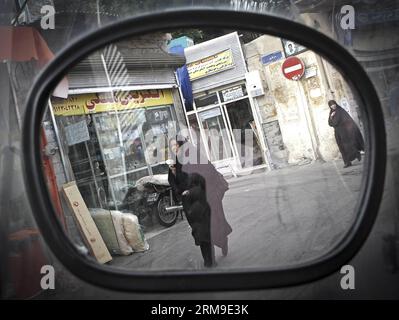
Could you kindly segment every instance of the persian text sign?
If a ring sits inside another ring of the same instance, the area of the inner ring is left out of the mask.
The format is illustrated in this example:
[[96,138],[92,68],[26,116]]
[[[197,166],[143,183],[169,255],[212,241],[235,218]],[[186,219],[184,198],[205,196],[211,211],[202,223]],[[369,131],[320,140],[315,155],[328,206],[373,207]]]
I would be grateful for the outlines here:
[[154,89],[156,90],[126,91],[115,94],[109,93],[96,93],[88,94],[70,95],[67,99],[55,98],[52,99],[52,106],[55,115],[60,116],[69,116],[103,112],[114,111],[120,111],[138,108],[143,108],[173,104],[173,99],[171,90]]
[[189,75],[191,81],[213,74],[232,68],[234,64],[232,53],[230,49],[229,49],[213,55],[187,64],[187,68]]
[[230,101],[243,97],[244,95],[243,91],[241,86],[238,86],[224,90],[222,90],[223,101],[226,102]]
[[270,54],[261,56],[261,60],[262,64],[267,65],[271,63],[279,60],[283,58],[283,53],[281,51],[277,51]]

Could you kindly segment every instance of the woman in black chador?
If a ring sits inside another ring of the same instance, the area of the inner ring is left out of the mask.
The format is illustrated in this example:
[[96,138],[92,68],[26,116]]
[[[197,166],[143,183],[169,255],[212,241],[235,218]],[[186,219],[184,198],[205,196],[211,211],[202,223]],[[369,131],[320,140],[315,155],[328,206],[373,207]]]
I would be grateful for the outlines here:
[[192,229],[192,234],[196,245],[200,245],[205,267],[210,267],[215,266],[214,245],[221,247],[223,255],[227,255],[228,249],[228,242],[227,237],[232,231],[231,227],[228,223],[224,215],[222,201],[223,195],[227,191],[228,187],[227,183],[214,167],[207,159],[202,159],[200,154],[192,155],[190,162],[186,162],[182,165],[180,159],[189,159],[189,149],[193,152],[199,151],[192,144],[181,137],[170,140],[170,150],[175,159],[175,164],[170,166],[168,179],[177,201],[182,201],[184,210],[188,221]]
[[364,151],[364,141],[360,131],[358,127],[354,121],[346,111],[333,100],[329,100],[328,104],[330,108],[330,112],[328,122],[329,125],[334,128],[336,141],[344,162],[344,168],[348,167],[352,165],[351,161],[356,159],[361,160],[361,156],[360,151]]
[[214,252],[211,244],[210,223],[211,210],[206,198],[206,186],[205,179],[200,175],[196,173],[192,173],[188,175],[188,189],[182,193],[182,198],[183,208],[186,214],[187,220],[192,230],[192,235],[196,245],[200,247],[204,262],[204,267],[212,267],[215,263]]

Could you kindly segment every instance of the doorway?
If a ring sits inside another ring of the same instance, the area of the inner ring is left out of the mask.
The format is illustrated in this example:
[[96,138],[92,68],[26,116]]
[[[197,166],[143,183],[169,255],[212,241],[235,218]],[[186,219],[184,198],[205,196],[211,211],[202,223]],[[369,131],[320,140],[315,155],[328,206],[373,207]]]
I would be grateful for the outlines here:
[[265,164],[259,136],[257,130],[250,104],[249,99],[244,99],[225,104],[224,108],[229,124],[234,145],[242,168],[247,168]]
[[229,141],[229,137],[223,117],[221,108],[219,106],[214,108],[199,112],[199,117],[206,139],[206,143],[208,150],[211,163],[212,162],[224,160],[232,157],[233,155]]
[[261,128],[257,128],[253,108],[244,83],[240,83],[232,86],[222,87],[212,92],[207,92],[199,93],[194,99],[194,110],[187,113],[187,120],[190,130],[191,138],[196,145],[198,142],[200,136],[208,158],[221,172],[227,170],[234,173],[235,172],[268,165],[265,159],[265,151],[263,145],[263,135],[259,133]]

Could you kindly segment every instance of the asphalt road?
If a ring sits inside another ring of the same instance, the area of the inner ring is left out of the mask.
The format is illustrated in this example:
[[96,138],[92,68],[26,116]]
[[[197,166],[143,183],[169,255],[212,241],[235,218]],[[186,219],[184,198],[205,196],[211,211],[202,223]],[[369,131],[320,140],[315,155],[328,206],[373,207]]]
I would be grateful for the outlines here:
[[[316,163],[249,175],[228,180],[230,189],[226,193],[223,201],[226,217],[233,229],[229,239],[229,255],[222,257],[220,248],[216,248],[217,269],[231,269],[247,267],[260,267],[264,268],[293,265],[317,258],[331,250],[343,236],[355,219],[354,211],[361,187],[362,173],[362,164],[355,161],[354,166],[344,169],[341,160],[327,163]],[[199,247],[194,245],[190,227],[185,219],[179,221],[170,228],[157,227],[146,235],[151,249],[143,253],[137,253],[124,257],[115,257],[110,264],[115,267],[130,270],[160,270],[203,269],[203,263]]]

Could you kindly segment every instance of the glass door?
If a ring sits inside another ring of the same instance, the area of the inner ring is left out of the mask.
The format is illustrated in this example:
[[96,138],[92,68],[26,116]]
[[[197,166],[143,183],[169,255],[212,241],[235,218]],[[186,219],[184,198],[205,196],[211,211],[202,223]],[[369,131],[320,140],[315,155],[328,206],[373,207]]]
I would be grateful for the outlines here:
[[201,124],[204,130],[204,134],[206,141],[206,145],[209,151],[210,161],[218,161],[227,159],[232,157],[233,155],[226,126],[222,115],[220,107],[214,107],[198,113]]
[[150,108],[140,108],[119,112],[104,113],[95,115],[95,120],[96,130],[101,148],[108,176],[110,193],[113,200],[109,207],[117,208],[122,204],[127,192],[130,188],[135,186],[137,180],[145,176],[156,174],[164,174],[168,172],[168,167],[166,163],[168,151],[167,147],[168,143],[167,138],[170,131],[174,129],[174,115],[171,106],[162,106]]
[[100,147],[105,169],[107,174],[108,182],[108,189],[106,193],[111,195],[111,201],[108,201],[108,207],[118,209],[118,207],[122,202],[123,198],[122,191],[127,183],[126,178],[124,174],[126,170],[125,166],[124,151],[121,139],[119,120],[116,113],[101,113],[93,115],[95,129]]
[[239,158],[242,169],[265,164],[259,137],[257,131],[249,100],[247,98],[229,103],[223,106],[227,115],[228,121],[232,131],[232,135]]
[[108,184],[100,149],[92,121],[90,115],[74,115],[72,116],[60,116],[56,117],[56,122],[58,127],[65,136],[65,154],[67,154],[75,180],[80,192],[85,200],[86,204],[89,208],[99,208],[106,204],[109,197],[106,190]]

